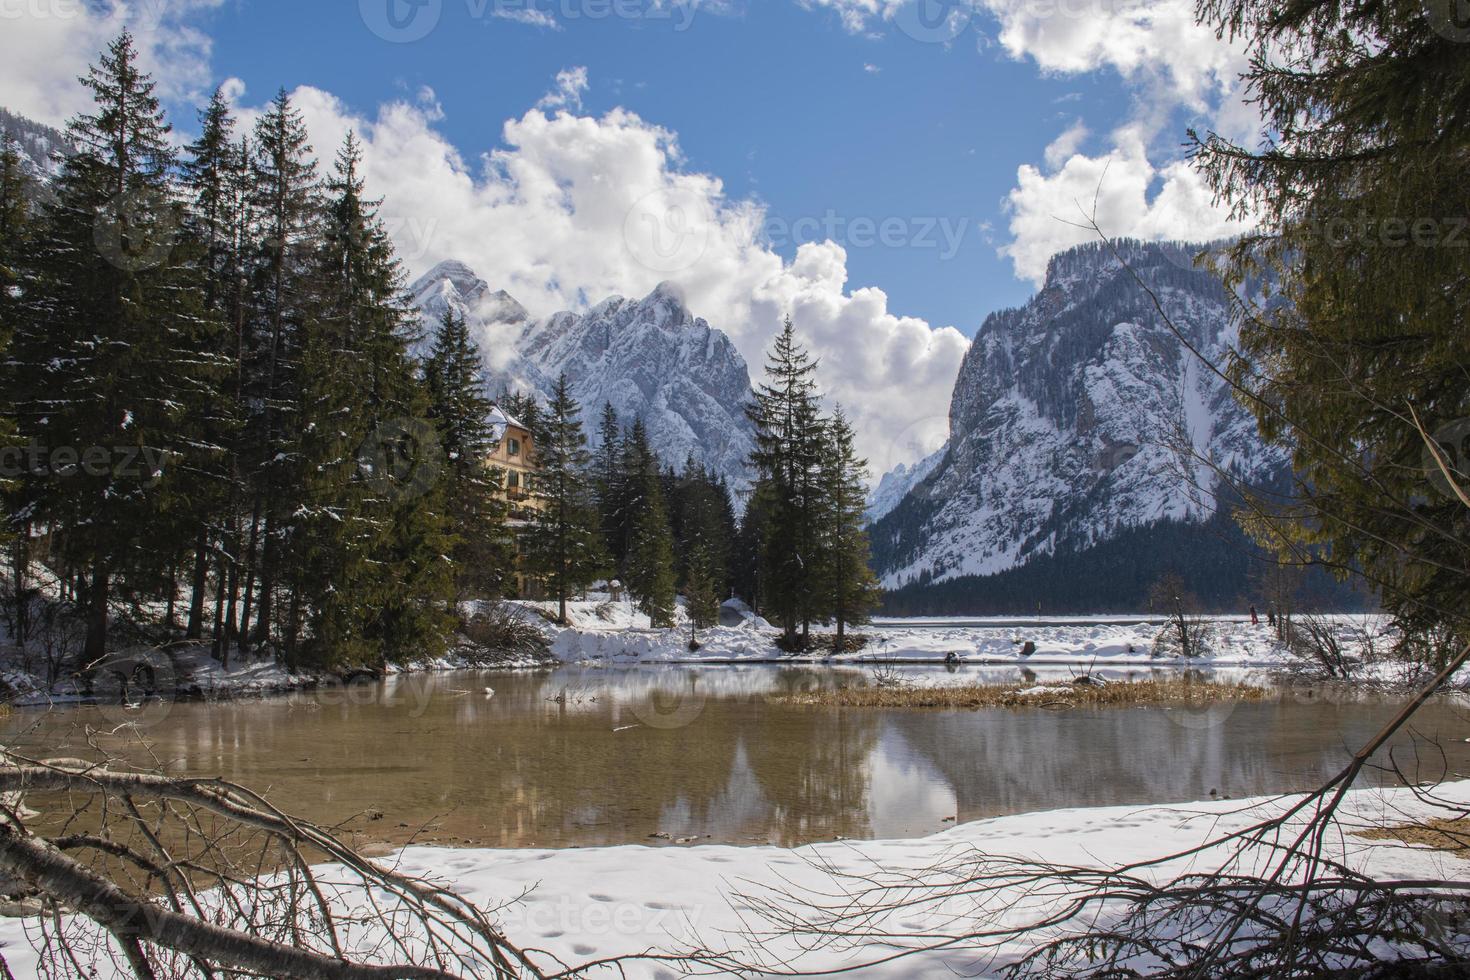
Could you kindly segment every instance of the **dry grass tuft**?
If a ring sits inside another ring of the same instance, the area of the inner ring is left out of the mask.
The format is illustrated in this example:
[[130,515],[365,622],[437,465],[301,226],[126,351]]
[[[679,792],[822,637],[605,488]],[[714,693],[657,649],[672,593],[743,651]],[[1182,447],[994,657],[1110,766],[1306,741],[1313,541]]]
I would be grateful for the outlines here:
[[1449,852],[1462,859],[1470,859],[1470,819],[1434,819],[1425,823],[1357,832],[1356,836],[1371,840],[1392,840],[1407,844],[1418,845]]
[[1185,678],[1105,683],[1080,683],[943,686],[866,686],[792,694],[776,698],[777,703],[797,706],[873,708],[946,709],[1013,708],[1033,707],[1062,708],[1089,706],[1126,706],[1156,703],[1210,703],[1226,701],[1260,701],[1273,695],[1268,689],[1241,683],[1216,683]]

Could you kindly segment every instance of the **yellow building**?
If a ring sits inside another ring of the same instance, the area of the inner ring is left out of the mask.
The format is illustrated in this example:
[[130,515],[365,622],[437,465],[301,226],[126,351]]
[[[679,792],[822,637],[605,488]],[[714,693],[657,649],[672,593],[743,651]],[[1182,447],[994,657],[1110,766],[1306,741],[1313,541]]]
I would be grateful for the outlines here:
[[485,464],[495,474],[507,506],[507,523],[516,553],[515,592],[522,598],[534,599],[540,597],[537,583],[523,572],[524,533],[537,512],[543,509],[545,504],[535,485],[539,468],[536,461],[536,448],[533,434],[522,422],[497,407],[492,410],[489,420],[494,442]]
[[512,521],[528,519],[530,511],[539,510],[543,505],[534,485],[537,472],[534,437],[526,426],[497,407],[492,410],[489,420],[495,441],[485,464],[498,473]]

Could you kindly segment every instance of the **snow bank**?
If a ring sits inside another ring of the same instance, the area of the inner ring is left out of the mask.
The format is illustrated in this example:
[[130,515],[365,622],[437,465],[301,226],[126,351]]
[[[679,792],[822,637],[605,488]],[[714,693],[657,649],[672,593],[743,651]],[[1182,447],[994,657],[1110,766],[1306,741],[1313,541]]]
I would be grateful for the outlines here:
[[[576,964],[610,957],[700,947],[783,961],[810,973],[850,968],[892,952],[892,947],[799,949],[794,941],[777,935],[752,943],[745,930],[763,926],[751,910],[750,897],[800,890],[834,891],[832,874],[922,873],[942,863],[981,856],[1033,859],[1079,867],[1104,868],[1174,854],[1281,813],[1296,797],[1154,806],[1068,809],[982,820],[924,839],[861,842],[837,841],[790,850],[772,847],[686,846],[677,843],[571,850],[455,850],[413,846],[384,860],[407,873],[434,878],[484,909],[506,906],[497,916],[510,940]],[[1431,880],[1460,877],[1464,862],[1444,851],[1353,836],[1352,831],[1402,824],[1431,814],[1410,790],[1358,790],[1349,794],[1337,822],[1343,832],[1324,835],[1328,854],[1367,875]],[[984,974],[988,971],[971,950],[953,949],[861,968],[857,975],[874,980]],[[33,921],[0,921],[0,945],[17,976],[34,976],[35,958],[27,932]],[[953,928],[939,905],[934,910],[863,922],[863,927],[918,934]],[[627,977],[665,979],[684,974],[668,965],[634,962],[624,966]],[[1439,786],[1436,795],[1447,802],[1470,806],[1470,781]],[[1153,871],[1158,878],[1207,869],[1174,861]],[[1018,893],[1015,905],[1033,919],[1043,911],[1040,898],[1024,903]],[[1010,958],[1026,951],[1019,943],[1003,952]],[[619,976],[611,969],[586,976]]]
[[870,641],[862,651],[840,655],[821,652],[789,658],[776,647],[776,631],[765,621],[751,616],[739,625],[699,631],[700,650],[690,651],[688,627],[671,630],[650,630],[633,615],[620,613],[612,621],[633,623],[625,628],[593,621],[584,609],[572,610],[573,627],[554,633],[552,655],[566,663],[729,663],[765,661],[843,663],[941,663],[952,660],[974,665],[1113,667],[1286,668],[1302,662],[1278,643],[1270,626],[1233,618],[1212,619],[1205,654],[1190,658],[1155,656],[1154,643],[1164,627],[1154,620],[1097,621],[1051,620],[1026,625],[1013,620],[993,625],[982,621],[921,621],[883,620],[860,630]]

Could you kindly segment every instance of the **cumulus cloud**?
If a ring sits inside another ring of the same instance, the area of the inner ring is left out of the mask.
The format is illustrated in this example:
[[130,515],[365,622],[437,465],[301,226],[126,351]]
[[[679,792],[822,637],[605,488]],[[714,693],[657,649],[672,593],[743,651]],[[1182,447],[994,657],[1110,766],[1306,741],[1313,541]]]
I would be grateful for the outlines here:
[[[1111,69],[1132,85],[1134,96],[1129,118],[1110,135],[1111,149],[1098,156],[1078,155],[1091,133],[1079,119],[1043,150],[1044,169],[1032,163],[1019,166],[1016,186],[1008,197],[1012,241],[1001,250],[1013,260],[1017,276],[1040,282],[1051,254],[1091,238],[1093,233],[1070,226],[1091,212],[1095,194],[1098,220],[1107,234],[1151,238],[1205,239],[1246,230],[1244,225],[1229,221],[1179,154],[1181,111],[1230,138],[1247,141],[1259,130],[1259,116],[1244,98],[1237,78],[1247,63],[1243,49],[1196,22],[1194,0],[965,0],[950,7],[952,25],[968,30],[995,23],[999,45],[1012,59],[1032,61],[1044,74],[1072,76]],[[915,12],[926,0],[801,0],[806,6],[837,9],[848,29],[863,33],[888,25],[923,40],[948,40],[948,32],[933,38]]]
[[197,13],[220,6],[225,0],[104,0],[100,4],[78,0],[56,0],[50,3],[9,5],[0,18],[0,91],[7,109],[57,127],[90,105],[89,95],[76,80],[125,26],[133,32],[143,68],[153,74],[163,99],[199,102],[210,86],[211,40],[190,22]]
[[556,76],[554,89],[541,98],[536,108],[545,109],[557,109],[580,110],[582,105],[582,96],[589,86],[588,70],[584,65],[560,71]]
[[1017,184],[1008,197],[1013,241],[1001,251],[1012,259],[1018,275],[1041,284],[1050,257],[1060,251],[1097,238],[1090,228],[1076,226],[1095,218],[1100,229],[1109,236],[1204,241],[1240,233],[1246,226],[1230,220],[1214,203],[1199,174],[1184,160],[1157,167],[1149,161],[1142,135],[1135,129],[1126,128],[1113,136],[1117,147],[1104,156],[1071,155],[1054,174],[1045,174],[1031,164],[1019,167]]
[[[536,315],[585,307],[614,294],[643,296],[664,280],[679,285],[692,311],[730,335],[757,375],[783,318],[790,314],[821,363],[821,382],[853,417],[875,474],[934,449],[943,438],[949,396],[968,342],[961,332],[890,311],[884,291],[870,287],[848,289],[847,253],[833,242],[806,243],[789,263],[761,242],[765,213],[757,202],[730,199],[719,178],[687,169],[676,135],[621,107],[598,117],[536,108],[504,124],[499,151],[468,161],[435,129],[432,115],[419,105],[403,102],[384,105],[372,118],[355,114],[329,93],[305,87],[293,93],[324,160],[352,128],[365,143],[365,178],[384,200],[384,217],[412,275],[448,258],[463,260],[497,289],[505,289]],[[927,433],[921,446],[911,437],[914,431]]]
[[1075,123],[1056,138],[1044,151],[1044,157],[1047,167],[1051,170],[1056,170],[1075,154],[1090,134],[1089,129],[1079,118]]

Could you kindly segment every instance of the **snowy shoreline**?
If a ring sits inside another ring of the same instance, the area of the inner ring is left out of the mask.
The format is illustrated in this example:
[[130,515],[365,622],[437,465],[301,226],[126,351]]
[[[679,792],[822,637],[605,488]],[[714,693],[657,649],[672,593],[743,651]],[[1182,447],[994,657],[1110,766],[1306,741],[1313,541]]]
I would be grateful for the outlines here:
[[[1027,941],[1013,941],[991,955],[964,948],[921,953],[881,965],[866,965],[894,951],[875,938],[866,945],[821,945],[803,951],[799,937],[772,934],[755,943],[749,931],[767,926],[751,912],[758,902],[788,893],[830,894],[843,875],[922,875],[943,864],[987,856],[1087,868],[1106,868],[1173,855],[1284,812],[1300,795],[1176,804],[1060,809],[977,820],[928,837],[869,841],[840,840],[797,847],[664,844],[554,850],[451,849],[416,845],[390,854],[380,863],[445,884],[482,908],[500,908],[497,919],[510,940],[570,964],[650,953],[710,949],[816,971],[854,968],[865,978],[946,977],[992,973],[994,968],[1027,952]],[[1464,860],[1425,846],[1356,836],[1359,832],[1423,820],[1435,812],[1409,789],[1350,791],[1326,845],[1330,856],[1369,876],[1448,881],[1463,875]],[[875,918],[870,926],[913,936],[917,942],[953,928],[948,914],[977,914],[962,902]],[[18,977],[35,971],[35,920],[0,920],[0,944]],[[660,980],[677,975],[667,963],[635,960],[625,965],[626,976]],[[1470,805],[1470,780],[1438,786],[1435,797],[1449,804]],[[1148,873],[1159,880],[1200,868],[1200,859],[1168,861]],[[927,925],[915,932],[915,916]]]
[[[669,629],[655,629],[628,603],[596,598],[569,604],[569,626],[553,625],[549,603],[511,602],[518,615],[543,635],[546,653],[487,659],[458,652],[408,665],[391,666],[383,673],[394,675],[466,670],[538,670],[566,666],[923,666],[1156,670],[1288,670],[1304,662],[1278,642],[1269,626],[1234,617],[1210,618],[1211,639],[1206,655],[1187,658],[1163,654],[1154,647],[1165,627],[1146,617],[1060,617],[1048,620],[881,620],[855,631],[868,640],[863,650],[838,655],[826,650],[788,656],[777,648],[778,630],[739,603],[726,604],[725,625],[697,631],[699,650],[691,651],[688,621]],[[228,671],[210,656],[208,643],[116,653],[111,657],[123,675],[143,663],[156,679],[155,690],[169,696],[195,700],[241,700],[290,694],[351,683],[355,673],[309,672],[293,674],[273,658],[234,657]],[[123,692],[109,688],[95,694],[73,679],[48,687],[35,670],[25,672],[12,654],[0,670],[0,680],[11,690],[10,706],[20,708],[63,707],[120,700]],[[1380,634],[1385,626],[1380,616],[1343,616],[1338,618],[1347,633]]]

